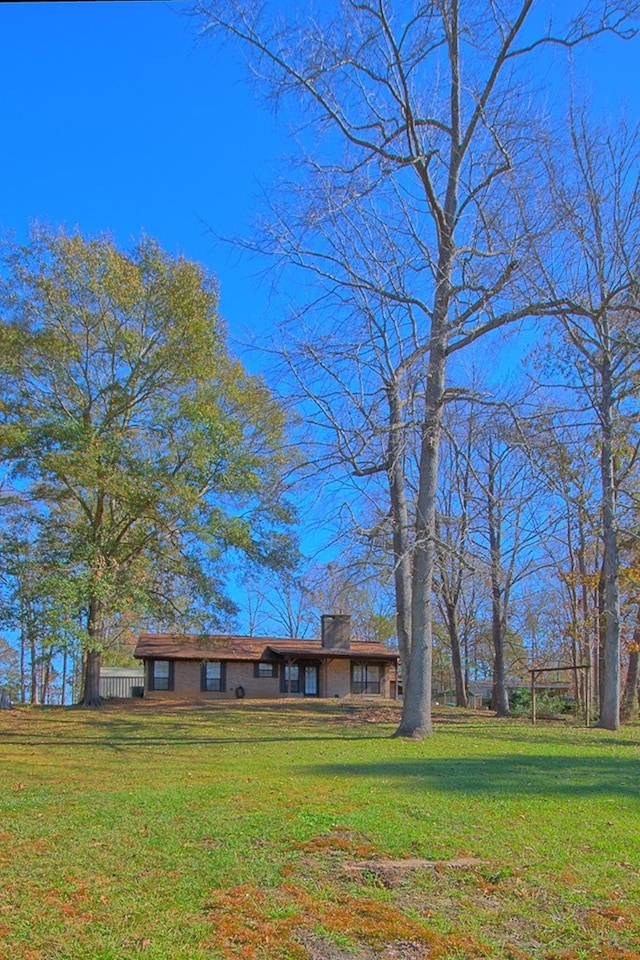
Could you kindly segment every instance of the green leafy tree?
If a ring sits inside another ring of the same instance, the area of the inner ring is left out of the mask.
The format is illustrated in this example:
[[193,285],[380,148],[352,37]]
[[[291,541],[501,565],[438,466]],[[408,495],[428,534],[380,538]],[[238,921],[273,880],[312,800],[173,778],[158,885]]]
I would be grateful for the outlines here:
[[260,380],[247,374],[226,349],[224,329],[218,317],[216,284],[199,265],[164,253],[153,240],[144,239],[128,252],[120,251],[109,238],[86,239],[81,236],[38,229],[27,246],[11,245],[4,250],[4,273],[0,283],[0,374],[3,399],[0,448],[13,482],[40,509],[62,546],[84,610],[85,652],[83,704],[99,704],[99,659],[115,615],[170,608],[176,621],[193,615],[191,603],[201,595],[210,613],[226,609],[220,560],[227,551],[236,550],[253,562],[274,565],[285,563],[290,549],[287,524],[292,519],[281,494],[283,413]]
[[19,509],[10,504],[3,514],[4,525],[0,533],[0,555],[3,561],[0,576],[0,622],[14,639],[18,659],[20,700],[35,703],[48,701],[52,681],[55,675],[54,661],[61,653],[64,657],[75,647],[79,629],[77,584],[69,574],[65,557],[56,538],[41,526],[38,515],[30,512],[27,504],[21,504]]
[[20,683],[19,658],[13,646],[4,638],[0,636],[0,692],[5,691],[9,696],[11,700],[15,700],[19,699]]

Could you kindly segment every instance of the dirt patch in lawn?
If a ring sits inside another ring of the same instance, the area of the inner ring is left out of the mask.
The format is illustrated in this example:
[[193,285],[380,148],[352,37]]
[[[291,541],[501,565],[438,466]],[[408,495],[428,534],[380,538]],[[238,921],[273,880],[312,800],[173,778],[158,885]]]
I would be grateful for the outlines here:
[[347,949],[333,944],[325,938],[311,935],[307,936],[302,935],[299,939],[301,945],[307,952],[308,960],[425,960],[433,955],[431,947],[419,943],[407,941],[397,941],[377,949],[351,947]]
[[472,870],[481,866],[483,862],[480,858],[466,857],[445,861],[438,861],[415,858],[411,858],[395,860],[391,859],[381,859],[352,861],[344,864],[343,869],[348,876],[366,884],[370,884],[388,889],[393,889],[399,886],[414,872],[420,870],[428,870],[437,873],[443,873],[450,870]]
[[251,885],[240,886],[224,891],[213,891],[204,909],[211,924],[211,939],[208,945],[214,946],[225,959],[259,960],[263,957],[284,956],[304,960],[369,960],[378,957],[387,960],[417,960],[428,955],[427,949],[439,943],[439,938],[430,932],[423,921],[407,916],[395,906],[364,896],[355,896],[345,893],[338,897],[319,892],[313,893],[294,883],[283,883],[277,889],[266,891]]

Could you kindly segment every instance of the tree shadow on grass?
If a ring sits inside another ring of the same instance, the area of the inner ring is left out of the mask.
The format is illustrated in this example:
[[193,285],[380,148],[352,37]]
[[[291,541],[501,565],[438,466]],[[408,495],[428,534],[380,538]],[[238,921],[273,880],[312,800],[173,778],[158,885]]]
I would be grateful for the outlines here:
[[594,796],[639,797],[640,759],[605,756],[586,756],[562,757],[543,755],[514,756],[510,755],[478,756],[463,758],[429,758],[388,762],[341,764],[317,764],[306,767],[305,772],[320,777],[368,778],[372,780],[397,781],[397,786],[403,790],[460,794],[466,796],[522,795],[582,797]]
[[614,732],[599,728],[595,725],[588,728],[574,724],[551,722],[549,724],[527,725],[521,721],[514,721],[494,718],[494,723],[489,727],[474,726],[468,730],[474,741],[484,740],[494,744],[499,743],[511,743],[551,745],[553,749],[596,747],[594,748],[608,747],[640,749],[640,738],[624,738],[622,731]]
[[[283,735],[281,736],[270,736],[252,737],[246,736],[230,737],[192,737],[170,736],[144,737],[128,736],[101,738],[84,737],[80,738],[67,738],[54,744],[61,747],[82,746],[102,747],[115,750],[124,750],[131,747],[160,746],[168,747],[177,744],[187,746],[229,745],[260,744],[294,742],[322,743],[387,739],[385,735],[361,737],[308,735],[308,736]],[[52,745],[49,739],[39,739],[17,736],[10,739],[8,737],[5,743],[29,747],[39,747]]]
[[315,727],[299,728],[293,733],[289,727],[280,729],[276,726],[263,728],[263,732],[257,735],[240,730],[236,733],[227,730],[218,734],[200,724],[178,723],[150,725],[117,721],[104,726],[101,732],[89,732],[73,729],[63,731],[23,729],[2,731],[2,741],[5,746],[24,747],[56,747],[63,748],[88,746],[119,751],[140,747],[225,746],[256,744],[305,742],[313,743],[354,742],[390,739],[386,731],[357,730],[347,731],[340,729],[330,732]]
[[[130,747],[247,744],[251,743],[357,741],[389,738],[388,729],[370,725],[347,726],[339,722],[349,718],[358,709],[348,705],[336,707],[333,702],[311,704],[307,701],[280,703],[191,702],[188,706],[155,700],[150,710],[139,709],[135,701],[130,701],[133,707],[120,701],[116,706],[94,712],[74,707],[34,708],[24,715],[22,722],[1,730],[3,743],[31,747],[51,745],[63,747],[88,745],[122,750]],[[327,726],[327,720],[333,721],[336,726]],[[256,734],[256,721],[261,732]],[[246,720],[253,725],[247,729]]]

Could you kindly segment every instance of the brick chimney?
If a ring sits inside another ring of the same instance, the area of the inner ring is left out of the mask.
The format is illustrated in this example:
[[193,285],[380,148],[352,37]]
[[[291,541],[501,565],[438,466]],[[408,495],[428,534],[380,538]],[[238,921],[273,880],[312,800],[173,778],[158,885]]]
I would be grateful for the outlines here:
[[346,650],[350,650],[351,620],[350,615],[340,614],[321,615],[321,631],[322,647],[326,649]]

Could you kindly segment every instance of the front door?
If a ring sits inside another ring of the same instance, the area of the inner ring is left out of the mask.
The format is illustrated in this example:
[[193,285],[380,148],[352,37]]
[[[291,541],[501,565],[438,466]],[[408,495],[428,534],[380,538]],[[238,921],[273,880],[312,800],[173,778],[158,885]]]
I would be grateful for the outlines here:
[[319,696],[319,667],[318,663],[301,662],[284,664],[281,674],[281,692],[286,695],[299,694],[306,696]]
[[303,694],[306,696],[318,696],[319,690],[319,669],[317,664],[307,664],[302,668],[303,672]]

